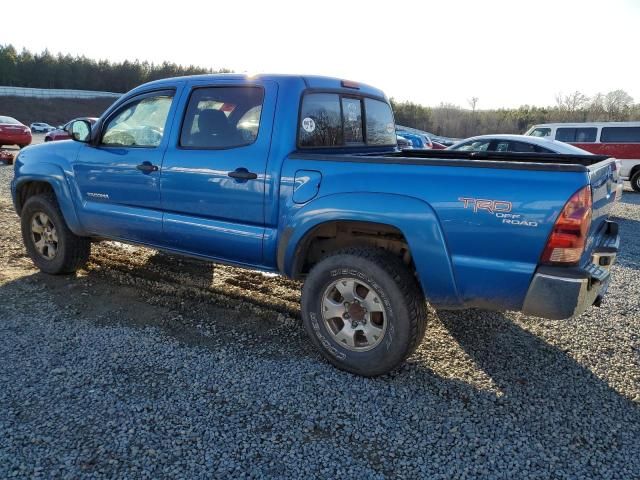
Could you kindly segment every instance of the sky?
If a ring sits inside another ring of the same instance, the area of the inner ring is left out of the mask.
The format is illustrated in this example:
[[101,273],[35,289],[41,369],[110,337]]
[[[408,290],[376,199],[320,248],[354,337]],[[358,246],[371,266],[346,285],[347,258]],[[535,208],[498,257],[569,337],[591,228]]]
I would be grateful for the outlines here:
[[3,4],[3,20],[0,32],[0,43],[37,51],[45,50],[116,61],[136,59],[232,69],[236,72],[314,74],[334,76],[367,83],[383,89],[389,97],[434,106],[443,102],[468,107],[470,97],[478,97],[478,108],[516,107],[520,105],[553,105],[557,94],[579,90],[587,95],[623,88],[640,103],[640,0],[479,0],[413,1],[283,0],[201,1],[195,0],[165,1],[121,0],[58,3],[45,0]]

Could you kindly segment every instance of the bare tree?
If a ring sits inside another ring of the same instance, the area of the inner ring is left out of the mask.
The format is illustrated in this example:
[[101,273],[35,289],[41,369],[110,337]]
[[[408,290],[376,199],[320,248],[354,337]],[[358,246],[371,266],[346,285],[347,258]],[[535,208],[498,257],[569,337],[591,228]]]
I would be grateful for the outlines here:
[[475,96],[474,96],[467,100],[467,101],[470,106],[472,110],[472,113],[475,113],[478,101],[479,101],[479,98]]
[[567,117],[575,117],[575,113],[585,108],[589,102],[589,98],[582,93],[576,90],[575,92],[565,95],[560,93],[555,96],[557,106],[560,112],[565,112]]
[[621,120],[626,112],[629,110],[633,103],[633,98],[624,90],[619,89],[607,93],[604,97],[603,106],[609,120]]

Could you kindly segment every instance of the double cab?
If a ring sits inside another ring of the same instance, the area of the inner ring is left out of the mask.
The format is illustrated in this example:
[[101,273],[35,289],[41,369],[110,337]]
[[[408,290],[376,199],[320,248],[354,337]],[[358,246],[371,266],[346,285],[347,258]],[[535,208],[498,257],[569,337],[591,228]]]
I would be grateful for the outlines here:
[[605,156],[498,152],[398,151],[392,108],[382,91],[366,85],[327,77],[280,75],[252,76],[229,74],[166,79],[145,84],[120,97],[94,124],[83,118],[67,126],[72,139],[28,147],[16,157],[12,193],[28,253],[40,270],[52,274],[71,273],[82,267],[90,253],[92,238],[108,238],[213,261],[248,267],[304,280],[301,309],[305,329],[324,357],[339,368],[369,377],[395,369],[420,343],[424,335],[427,302],[437,309],[486,308],[496,310],[517,310],[544,318],[560,319],[577,315],[600,301],[606,290],[619,244],[617,224],[607,219],[617,194],[614,161]]

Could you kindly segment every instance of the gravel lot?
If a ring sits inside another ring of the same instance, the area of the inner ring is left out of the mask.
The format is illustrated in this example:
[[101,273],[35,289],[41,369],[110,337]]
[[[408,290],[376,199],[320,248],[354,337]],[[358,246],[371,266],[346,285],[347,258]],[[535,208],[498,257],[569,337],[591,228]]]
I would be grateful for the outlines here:
[[606,300],[576,320],[547,322],[518,314],[478,311],[431,313],[424,343],[399,372],[377,379],[364,379],[336,370],[323,361],[308,342],[298,317],[299,284],[250,271],[173,258],[151,250],[108,242],[95,245],[89,266],[76,276],[52,277],[37,272],[25,255],[8,188],[13,168],[0,166],[0,478],[115,478],[251,478],[262,477],[281,478],[640,478],[640,195],[627,190],[615,211],[622,230],[623,247]]

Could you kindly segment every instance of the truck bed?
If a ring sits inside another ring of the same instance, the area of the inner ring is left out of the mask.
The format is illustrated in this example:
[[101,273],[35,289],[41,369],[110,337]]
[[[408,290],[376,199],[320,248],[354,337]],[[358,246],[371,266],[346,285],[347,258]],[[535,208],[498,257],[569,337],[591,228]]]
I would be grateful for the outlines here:
[[325,159],[329,161],[367,163],[375,162],[396,164],[419,165],[440,165],[465,167],[534,170],[546,170],[580,172],[587,172],[589,167],[610,159],[610,157],[603,155],[576,155],[548,153],[480,152],[469,152],[449,150],[404,150],[399,152],[379,153],[337,154],[298,152],[291,155],[292,158],[316,160]]

